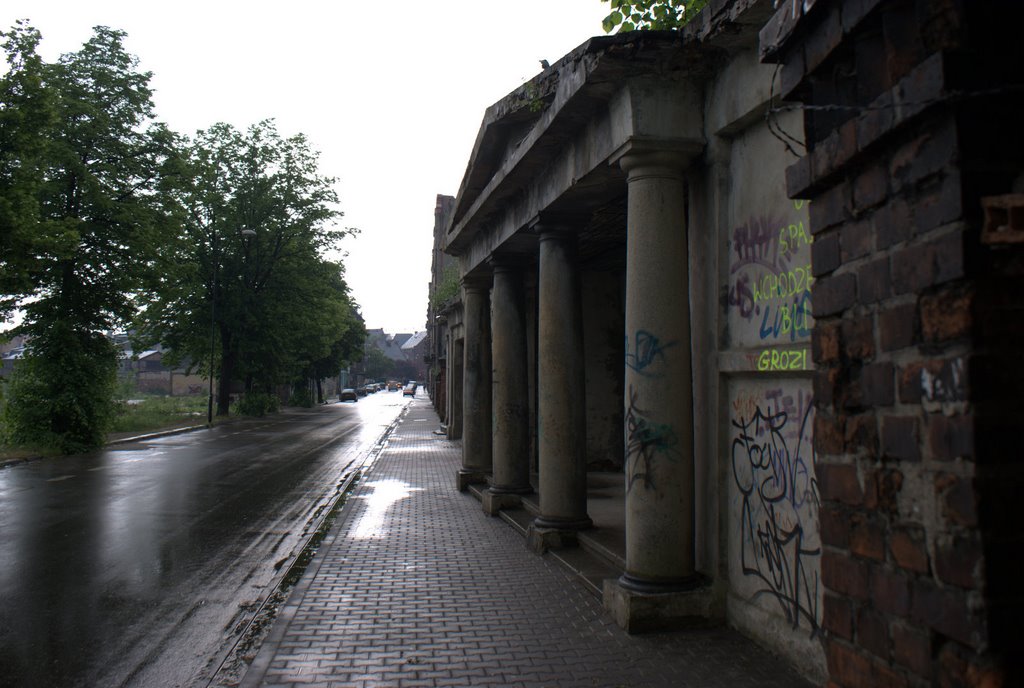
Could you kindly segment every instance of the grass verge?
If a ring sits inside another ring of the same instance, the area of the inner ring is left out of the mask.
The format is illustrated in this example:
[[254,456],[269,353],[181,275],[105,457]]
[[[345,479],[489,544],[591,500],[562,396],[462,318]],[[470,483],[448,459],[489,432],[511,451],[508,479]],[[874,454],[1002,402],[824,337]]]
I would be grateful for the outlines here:
[[[116,415],[108,432],[108,439],[118,436],[140,434],[178,427],[204,424],[207,412],[207,397],[173,397],[153,396],[133,399],[118,402]],[[61,453],[56,449],[44,447],[7,445],[0,442],[0,464],[12,463],[47,456],[55,456]]]
[[192,397],[147,397],[120,402],[110,433],[139,433],[192,424],[202,424],[206,416],[208,401],[206,397]]

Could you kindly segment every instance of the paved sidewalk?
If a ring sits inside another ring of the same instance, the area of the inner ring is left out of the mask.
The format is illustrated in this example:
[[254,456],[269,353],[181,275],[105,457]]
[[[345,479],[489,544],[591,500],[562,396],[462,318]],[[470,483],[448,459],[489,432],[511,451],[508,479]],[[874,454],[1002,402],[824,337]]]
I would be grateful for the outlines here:
[[368,474],[361,481],[307,573],[284,606],[267,639],[242,682],[242,686],[431,687],[466,686],[636,688],[726,686],[806,686],[784,664],[734,632],[726,629],[630,636],[622,631],[604,614],[600,601],[554,562],[526,551],[522,537],[500,519],[487,517],[474,497],[455,490],[455,474],[460,462],[459,446],[434,433],[439,421],[426,398],[415,399]]

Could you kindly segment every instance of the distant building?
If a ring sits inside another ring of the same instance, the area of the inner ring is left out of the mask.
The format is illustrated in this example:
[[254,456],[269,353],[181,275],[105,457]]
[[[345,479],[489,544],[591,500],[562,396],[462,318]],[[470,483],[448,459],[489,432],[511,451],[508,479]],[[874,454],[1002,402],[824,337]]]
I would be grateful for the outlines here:
[[[445,240],[445,230],[449,223],[455,202],[454,196],[437,194],[434,215],[433,241],[427,317],[427,346],[426,363],[428,370],[426,382],[430,396],[442,422],[446,426],[449,439],[461,438],[461,378],[452,377],[461,370],[461,349],[456,352],[454,348],[461,340],[461,278],[457,259],[443,251]],[[450,367],[455,356],[458,362],[455,368]]]

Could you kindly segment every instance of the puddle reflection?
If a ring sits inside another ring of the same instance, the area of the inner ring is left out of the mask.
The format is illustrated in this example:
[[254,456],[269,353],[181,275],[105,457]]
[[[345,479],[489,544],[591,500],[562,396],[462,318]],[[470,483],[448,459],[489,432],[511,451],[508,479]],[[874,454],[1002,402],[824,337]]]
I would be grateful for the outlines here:
[[409,497],[412,493],[422,491],[423,488],[415,488],[401,480],[388,479],[371,482],[366,485],[374,491],[370,494],[358,497],[367,501],[367,507],[353,529],[352,536],[357,539],[370,539],[383,537],[388,533],[384,530],[385,516],[387,511],[392,505],[401,500]]

